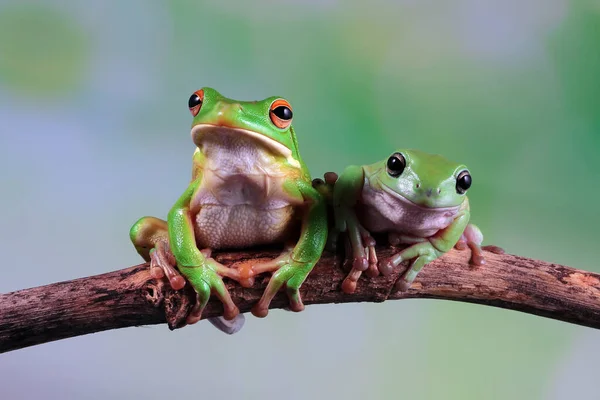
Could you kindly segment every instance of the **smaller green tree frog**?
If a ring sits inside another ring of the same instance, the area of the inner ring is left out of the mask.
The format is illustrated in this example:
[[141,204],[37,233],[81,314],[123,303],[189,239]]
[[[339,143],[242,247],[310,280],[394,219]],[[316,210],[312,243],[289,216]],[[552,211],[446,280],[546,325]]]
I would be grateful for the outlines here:
[[[471,186],[472,178],[467,166],[447,160],[442,156],[409,149],[396,151],[388,158],[370,165],[347,167],[335,182],[332,195],[335,223],[335,228],[330,232],[329,241],[330,247],[335,248],[339,232],[347,232],[350,246],[349,257],[351,269],[342,286],[343,292],[350,293],[355,291],[358,279],[364,271],[368,276],[388,275],[404,260],[414,260],[395,285],[395,290],[406,291],[422,268],[453,248],[462,249],[468,247],[472,250],[471,264],[480,265],[485,263],[482,249],[499,253],[504,252],[501,248],[494,246],[481,247],[483,236],[479,228],[469,223],[470,215],[469,203],[466,193]],[[404,250],[400,251],[387,260],[379,263],[374,247],[376,243],[370,233],[387,233],[389,243],[394,246],[409,245]],[[331,175],[325,181],[332,182]]]

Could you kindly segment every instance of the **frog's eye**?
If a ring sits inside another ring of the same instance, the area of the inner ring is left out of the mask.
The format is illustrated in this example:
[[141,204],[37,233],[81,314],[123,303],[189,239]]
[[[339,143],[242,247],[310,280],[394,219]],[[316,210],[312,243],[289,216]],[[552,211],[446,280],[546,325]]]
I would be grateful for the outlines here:
[[393,177],[397,177],[401,175],[404,170],[406,166],[406,160],[404,156],[400,153],[394,153],[387,161],[387,171],[389,175]]
[[472,183],[472,179],[470,173],[466,170],[464,170],[458,175],[456,183],[456,187],[457,193],[462,194],[464,194],[470,187]]
[[277,128],[284,129],[288,128],[291,125],[293,114],[290,104],[286,100],[282,99],[278,99],[273,102],[270,107],[269,114],[270,118],[272,122]]
[[204,94],[203,90],[198,90],[191,95],[188,101],[188,106],[191,113],[194,117],[198,114],[202,105],[204,98]]

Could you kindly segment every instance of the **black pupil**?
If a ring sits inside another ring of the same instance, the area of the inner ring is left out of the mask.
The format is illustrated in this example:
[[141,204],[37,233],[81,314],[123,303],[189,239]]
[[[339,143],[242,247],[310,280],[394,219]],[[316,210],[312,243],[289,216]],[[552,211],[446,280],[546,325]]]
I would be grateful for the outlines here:
[[470,175],[468,174],[464,174],[459,178],[458,183],[459,187],[464,191],[465,191],[470,188],[472,180]]
[[392,175],[396,176],[400,175],[403,171],[405,167],[405,161],[402,156],[394,155],[388,159],[387,166],[389,171]]
[[272,113],[282,120],[291,120],[293,115],[291,109],[285,106],[279,106],[272,110]]
[[189,99],[188,101],[188,105],[190,109],[202,104],[202,102],[201,97],[194,93]]

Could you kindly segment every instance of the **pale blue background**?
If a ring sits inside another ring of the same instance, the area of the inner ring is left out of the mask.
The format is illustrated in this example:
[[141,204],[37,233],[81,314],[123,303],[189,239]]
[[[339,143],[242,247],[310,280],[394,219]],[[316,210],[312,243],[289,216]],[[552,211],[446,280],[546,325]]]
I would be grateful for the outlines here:
[[[1,293],[126,267],[141,262],[128,239],[129,226],[142,214],[163,217],[189,181],[192,147],[187,99],[195,89],[208,85],[233,98],[249,100],[280,94],[292,103],[302,153],[314,176],[355,163],[369,163],[387,156],[395,147],[418,147],[468,164],[475,180],[470,193],[474,221],[484,230],[487,242],[504,246],[509,252],[600,272],[597,255],[600,142],[600,0],[408,1],[167,1],[41,2],[0,0],[0,243]],[[60,398],[64,399],[269,398],[551,399],[600,398],[597,384],[600,332],[510,311],[452,302],[407,300],[382,304],[311,306],[299,315],[275,310],[264,321],[249,317],[244,331],[229,338],[205,323],[171,333],[166,326],[117,330],[51,343],[0,355],[0,399]]]

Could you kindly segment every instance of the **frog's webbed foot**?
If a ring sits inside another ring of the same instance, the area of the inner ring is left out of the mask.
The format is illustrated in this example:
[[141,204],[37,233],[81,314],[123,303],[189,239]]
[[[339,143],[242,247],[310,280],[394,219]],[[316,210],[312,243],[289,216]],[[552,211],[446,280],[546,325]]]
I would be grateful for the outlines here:
[[[152,277],[159,279],[166,275],[170,283],[171,287],[175,290],[179,290],[183,288],[186,282],[184,277],[175,269],[176,261],[168,249],[166,243],[159,243],[154,250],[150,254],[150,265]],[[229,334],[233,334],[239,331],[243,326],[245,322],[243,315],[238,315],[230,321],[222,317],[209,318],[209,321],[217,328],[223,332]],[[187,323],[192,324],[198,321],[201,316],[201,310],[194,308],[192,312],[188,318]],[[207,258],[210,258],[211,252],[209,248],[201,251]]]
[[[215,294],[223,304],[224,309],[224,313],[223,317],[217,317],[211,322],[220,329],[222,324],[215,320],[219,319],[228,321],[234,320],[239,314],[239,309],[233,302],[229,293],[223,281],[222,277],[229,277],[236,280],[240,280],[239,272],[232,268],[228,268],[210,257],[210,249],[204,249],[201,251],[206,257],[204,266],[191,267],[179,266],[196,292],[196,302],[187,318],[187,324],[191,325],[199,321],[211,295]],[[230,326],[226,326],[224,332],[232,331],[234,329]],[[240,320],[234,322],[232,326],[236,327],[235,323],[240,323]],[[243,319],[239,327],[243,324]]]
[[370,277],[375,277],[379,275],[378,265],[378,261],[375,249],[376,242],[369,232],[360,225],[356,225],[358,237],[353,240],[349,236],[345,242],[346,255],[345,262],[346,270],[350,270],[348,274],[342,283],[342,291],[349,294],[354,293],[359,279],[363,272]]
[[130,230],[130,238],[135,247],[138,252],[145,260],[150,262],[150,274],[155,279],[161,279],[166,276],[174,290],[179,290],[185,286],[185,280],[177,270],[176,267],[177,263],[170,250],[169,247],[167,222],[158,218],[146,216],[141,218],[134,224]]
[[356,268],[354,266],[354,260],[352,256],[353,252],[353,249],[349,239],[346,237],[344,238],[345,256],[345,260],[343,264],[344,270],[348,271],[348,274],[343,281],[341,286],[343,293],[353,293],[356,289],[357,283],[364,269]]
[[244,287],[250,287],[254,285],[255,276],[265,272],[270,272],[275,271],[290,262],[291,256],[294,246],[292,243],[288,243],[281,254],[277,257],[271,260],[265,262],[254,264],[249,263],[236,268],[239,283]]
[[398,266],[401,262],[414,259],[414,260],[410,266],[401,276],[395,284],[395,290],[404,292],[408,290],[414,280],[422,268],[427,264],[433,261],[440,256],[439,251],[437,251],[429,241],[420,241],[394,255],[384,263],[386,269],[391,271]]
[[[428,239],[419,237],[411,236],[403,234],[396,232],[388,232],[388,240],[389,244],[395,247],[408,244],[412,245],[425,242]],[[397,263],[392,262],[393,257],[382,263],[381,262],[378,268],[383,276],[389,276],[393,271],[393,269],[402,261],[398,261]]]
[[380,272],[378,266],[378,259],[375,248],[376,243],[375,239],[371,236],[370,232],[361,226],[359,227],[361,234],[362,241],[365,248],[365,252],[368,262],[368,266],[364,273],[369,277],[372,278],[379,276]]
[[480,266],[485,264],[485,257],[483,251],[489,251],[496,254],[504,254],[504,249],[494,245],[480,246],[483,241],[483,236],[479,228],[473,224],[469,224],[454,247],[458,250],[465,250],[467,247],[471,249],[471,253],[470,264],[474,266]]
[[[152,276],[156,279],[161,279],[166,276],[173,290],[180,290],[185,286],[186,280],[175,267],[176,262],[166,243],[158,243],[154,249],[150,253],[150,271]],[[230,335],[236,333],[243,327],[245,320],[244,315],[237,315],[232,320],[228,320],[224,317],[219,317],[209,318],[209,321],[217,328],[223,332]],[[196,305],[192,310],[186,322],[192,324],[200,320],[202,310],[197,307],[201,303],[197,301]],[[205,249],[201,251],[205,257],[210,258],[211,253],[210,249]]]
[[158,242],[154,249],[150,251],[150,273],[153,278],[160,279],[166,276],[173,290],[179,290],[183,288],[186,282],[184,278],[175,267],[176,266],[176,262],[168,248],[167,242]]
[[271,302],[273,298],[281,288],[285,285],[287,294],[289,299],[289,310],[296,312],[302,311],[304,308],[299,292],[299,288],[306,277],[307,271],[311,269],[314,263],[300,262],[293,259],[293,247],[287,246],[281,255],[272,260],[248,266],[239,272],[242,277],[253,276],[266,272],[273,272],[273,273],[261,298],[252,309],[253,315],[261,318],[266,316]]
[[368,253],[369,266],[365,272],[366,275],[371,278],[374,278],[380,275],[379,264],[378,259],[375,248],[375,244],[371,245],[373,246],[369,246],[365,249]]

